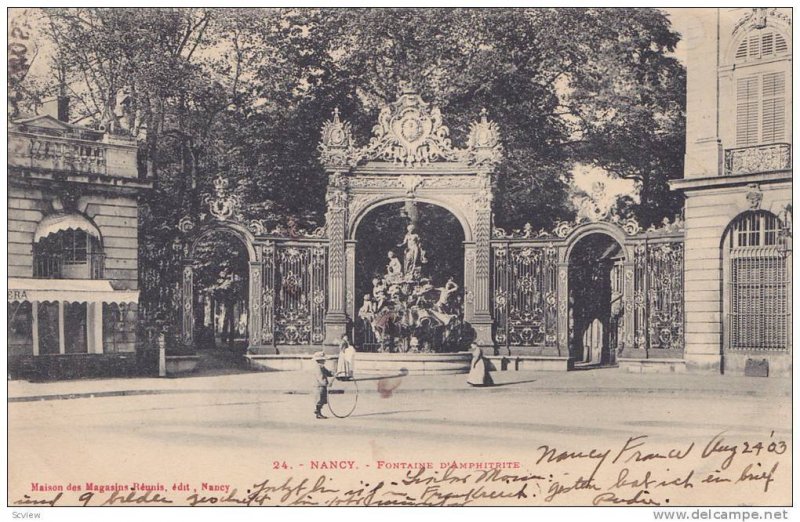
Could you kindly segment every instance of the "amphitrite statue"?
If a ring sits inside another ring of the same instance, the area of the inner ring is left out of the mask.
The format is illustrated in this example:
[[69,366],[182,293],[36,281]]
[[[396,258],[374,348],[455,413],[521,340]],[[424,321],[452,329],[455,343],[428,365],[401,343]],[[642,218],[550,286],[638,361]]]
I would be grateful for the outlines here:
[[421,264],[427,263],[426,254],[422,248],[420,242],[420,236],[416,234],[414,224],[407,225],[407,232],[402,243],[397,246],[400,247],[405,246],[404,265],[403,270],[407,279],[412,278],[416,268],[419,268]]

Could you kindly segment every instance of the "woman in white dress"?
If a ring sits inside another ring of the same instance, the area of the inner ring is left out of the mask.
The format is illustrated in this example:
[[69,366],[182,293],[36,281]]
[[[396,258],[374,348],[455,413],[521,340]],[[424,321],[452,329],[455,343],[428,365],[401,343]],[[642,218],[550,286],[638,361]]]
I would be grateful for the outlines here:
[[472,355],[471,368],[468,376],[467,383],[473,386],[490,386],[494,384],[486,364],[486,361],[481,348],[476,343],[472,343]]
[[354,368],[354,362],[356,350],[350,343],[346,335],[343,335],[340,344],[340,351],[338,356],[337,365],[336,377],[342,380],[349,380],[353,378]]

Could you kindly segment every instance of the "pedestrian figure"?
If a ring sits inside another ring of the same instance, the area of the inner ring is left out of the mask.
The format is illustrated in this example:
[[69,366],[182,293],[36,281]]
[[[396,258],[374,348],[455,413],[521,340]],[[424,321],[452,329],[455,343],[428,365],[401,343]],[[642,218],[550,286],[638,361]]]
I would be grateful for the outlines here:
[[343,380],[350,380],[353,378],[354,368],[354,362],[356,351],[352,344],[350,344],[346,334],[342,336],[340,343],[340,351],[338,357],[337,363],[336,378]]
[[314,353],[313,358],[317,364],[314,368],[315,399],[316,399],[315,415],[317,419],[326,419],[321,410],[323,406],[327,404],[327,390],[329,382],[328,378],[334,376],[325,366],[325,355],[322,351]]
[[474,342],[471,346],[473,348],[471,366],[467,381],[471,386],[490,386],[494,384],[486,364],[486,361],[481,348]]

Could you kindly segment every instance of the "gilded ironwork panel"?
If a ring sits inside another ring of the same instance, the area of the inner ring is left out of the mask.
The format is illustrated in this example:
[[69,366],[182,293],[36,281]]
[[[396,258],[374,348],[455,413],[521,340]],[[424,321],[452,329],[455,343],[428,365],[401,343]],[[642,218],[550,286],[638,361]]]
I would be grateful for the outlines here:
[[557,322],[558,318],[557,303],[557,257],[555,248],[551,246],[541,247],[506,245],[493,248],[494,277],[493,310],[496,324],[495,339],[497,343],[509,346],[555,346],[557,339]]
[[647,308],[648,314],[647,341],[649,349],[683,350],[684,344],[684,296],[683,279],[684,250],[682,242],[668,242],[664,243],[647,243],[646,289]]
[[326,255],[325,248],[319,245],[311,246],[278,246],[276,253],[273,280],[275,285],[273,291],[265,296],[265,304],[272,300],[274,323],[273,329],[275,343],[284,345],[319,344],[324,341],[324,320],[327,299],[326,288]]

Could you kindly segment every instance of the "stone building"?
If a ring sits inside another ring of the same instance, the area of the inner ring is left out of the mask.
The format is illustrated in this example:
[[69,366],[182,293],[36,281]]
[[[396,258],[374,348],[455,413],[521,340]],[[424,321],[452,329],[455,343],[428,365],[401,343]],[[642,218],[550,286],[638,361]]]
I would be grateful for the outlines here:
[[737,374],[754,365],[783,372],[791,368],[791,180],[791,84],[792,44],[791,9],[734,9],[722,8],[697,12],[694,26],[684,35],[687,52],[687,123],[685,177],[672,183],[672,188],[685,193],[685,307],[686,313],[685,358],[687,367]]
[[10,376],[60,377],[127,373],[136,367],[136,324],[138,293],[138,196],[152,184],[140,177],[137,166],[137,147],[134,139],[70,124],[48,115],[10,122],[8,144],[8,356]]

